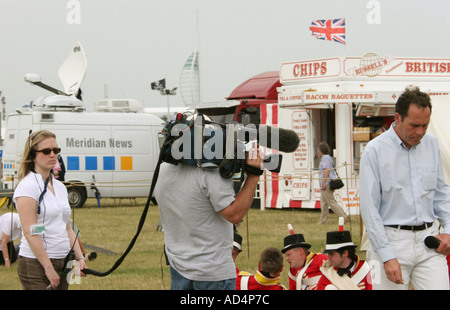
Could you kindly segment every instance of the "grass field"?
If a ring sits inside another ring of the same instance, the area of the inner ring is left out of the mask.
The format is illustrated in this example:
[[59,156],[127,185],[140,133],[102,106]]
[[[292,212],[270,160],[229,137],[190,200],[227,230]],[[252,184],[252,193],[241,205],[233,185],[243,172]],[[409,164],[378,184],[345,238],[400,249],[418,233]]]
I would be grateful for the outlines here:
[[[126,249],[136,232],[139,220],[145,205],[146,199],[139,199],[135,201],[104,199],[102,203],[102,207],[98,209],[96,201],[90,199],[83,208],[74,210],[73,219],[80,231],[82,241],[85,246],[87,252],[96,251],[98,255],[96,260],[88,261],[88,268],[100,271],[107,271]],[[236,260],[236,264],[241,271],[255,272],[261,251],[268,246],[283,248],[283,238],[289,234],[286,224],[291,223],[297,233],[303,233],[307,242],[312,244],[312,252],[321,252],[325,246],[326,231],[338,230],[338,220],[335,215],[330,214],[329,224],[323,225],[317,224],[321,213],[316,210],[267,210],[251,209],[238,228],[238,232],[243,236],[243,250]],[[170,272],[163,255],[164,234],[157,229],[159,217],[157,206],[151,206],[149,210],[145,224],[135,245],[123,262],[113,273],[105,277],[97,277],[90,275],[81,279],[81,283],[70,285],[69,290],[168,290],[170,286]],[[17,262],[10,269],[0,266],[1,279],[0,284],[0,290],[20,290],[21,288],[17,275]],[[360,223],[359,216],[352,216],[352,222],[346,224],[345,229],[351,231],[354,244],[360,244]],[[286,261],[281,283],[288,288],[288,265]],[[4,206],[0,210],[1,215],[11,210]],[[360,257],[365,258],[365,252],[359,252]]]

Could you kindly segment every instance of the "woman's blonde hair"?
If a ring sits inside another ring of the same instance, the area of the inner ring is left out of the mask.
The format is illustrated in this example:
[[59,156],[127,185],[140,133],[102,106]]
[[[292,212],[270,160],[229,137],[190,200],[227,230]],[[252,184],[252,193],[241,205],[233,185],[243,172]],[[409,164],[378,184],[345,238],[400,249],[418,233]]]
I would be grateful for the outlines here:
[[47,130],[40,130],[36,132],[30,132],[27,140],[25,144],[22,160],[20,165],[18,177],[19,181],[23,179],[30,171],[34,171],[34,159],[36,156],[36,145],[45,139],[50,138],[56,138],[55,134]]

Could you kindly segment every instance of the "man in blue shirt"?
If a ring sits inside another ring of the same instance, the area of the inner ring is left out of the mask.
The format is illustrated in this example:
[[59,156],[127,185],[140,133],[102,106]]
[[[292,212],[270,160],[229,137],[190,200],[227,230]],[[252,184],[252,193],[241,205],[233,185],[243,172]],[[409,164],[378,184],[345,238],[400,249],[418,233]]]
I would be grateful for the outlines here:
[[[431,102],[428,95],[416,88],[405,90],[396,103],[395,120],[389,130],[368,143],[361,158],[360,167],[360,203],[361,213],[370,241],[370,247],[367,253],[367,259],[379,270],[375,270],[373,289],[408,289],[410,282],[415,289],[449,289],[449,276],[445,256],[450,253],[450,190],[444,179],[439,145],[437,139],[426,132],[431,116]],[[431,234],[441,241],[437,249],[429,249],[424,244],[424,239]],[[436,218],[442,226],[444,232],[440,233]]]

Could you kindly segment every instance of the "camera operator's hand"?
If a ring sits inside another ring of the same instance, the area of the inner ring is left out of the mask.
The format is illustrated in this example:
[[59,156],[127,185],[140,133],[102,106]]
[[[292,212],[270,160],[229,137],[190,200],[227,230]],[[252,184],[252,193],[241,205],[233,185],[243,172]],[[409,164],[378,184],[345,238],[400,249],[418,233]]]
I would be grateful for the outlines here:
[[[259,180],[259,175],[251,174],[247,173],[247,177],[244,184],[239,192],[236,196],[235,200],[228,206],[219,212],[222,216],[230,222],[234,224],[239,224],[251,206],[253,199]],[[263,159],[258,148],[255,145],[249,152],[247,159],[246,164],[256,170],[262,170]]]
[[249,175],[260,176],[263,172],[263,158],[260,151],[257,146],[253,146],[248,153],[245,170],[248,176]]

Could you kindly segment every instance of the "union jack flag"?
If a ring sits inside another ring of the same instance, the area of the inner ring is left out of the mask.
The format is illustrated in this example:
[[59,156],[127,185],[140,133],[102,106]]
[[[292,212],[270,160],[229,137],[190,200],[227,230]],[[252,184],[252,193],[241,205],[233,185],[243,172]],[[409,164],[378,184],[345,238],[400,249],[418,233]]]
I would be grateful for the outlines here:
[[311,22],[310,30],[312,31],[312,35],[319,39],[337,42],[343,44],[346,42],[345,35],[345,18],[338,18],[340,19],[318,20]]

